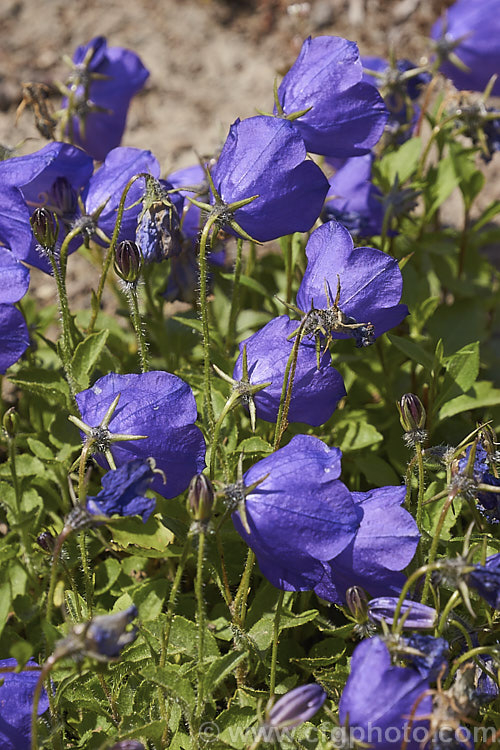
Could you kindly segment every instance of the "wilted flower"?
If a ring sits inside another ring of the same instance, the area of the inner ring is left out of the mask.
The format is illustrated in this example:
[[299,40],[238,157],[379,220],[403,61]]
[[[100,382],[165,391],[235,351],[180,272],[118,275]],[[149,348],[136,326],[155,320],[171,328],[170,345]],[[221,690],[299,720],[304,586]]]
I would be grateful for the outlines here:
[[[111,404],[120,393],[118,405],[101,437],[99,451],[104,452],[109,449],[118,467],[134,458],[145,460],[150,456],[154,459],[157,467],[165,474],[166,482],[159,475],[152,483],[151,488],[165,497],[174,497],[186,489],[193,475],[204,469],[205,443],[201,431],[194,423],[197,417],[196,403],[189,385],[175,375],[161,371],[151,371],[140,374],[128,374],[122,375],[111,373],[99,379],[93,387],[77,394],[76,398],[83,422],[92,427],[98,427]],[[124,435],[146,435],[146,439],[113,442],[113,433]],[[98,454],[97,459],[101,465],[105,464],[104,458]]]
[[145,494],[154,479],[154,460],[135,459],[124,464],[117,469],[108,471],[102,478],[102,489],[97,496],[87,498],[87,511],[93,515],[110,516],[116,514],[123,516],[141,515],[145,523],[155,508],[156,501],[152,498],[147,498]]
[[296,727],[312,718],[322,706],[326,698],[326,694],[319,684],[313,683],[301,686],[291,690],[279,698],[266,715],[265,727],[279,730],[288,730]]
[[[257,116],[242,121],[238,120],[232,125],[218,160],[211,173],[214,185],[222,202],[217,209],[222,227],[233,234],[238,234],[229,226],[233,218],[245,232],[258,241],[264,242],[298,231],[308,231],[319,216],[328,188],[328,181],[319,167],[308,159],[304,142],[293,124],[287,121],[265,116]],[[227,208],[230,204],[254,197],[256,199],[232,212]],[[217,206],[216,198],[212,195],[211,204]]]
[[[33,698],[35,689],[39,676],[39,671],[24,671],[20,672],[8,671],[3,672],[2,669],[8,668],[13,669],[17,667],[17,659],[10,658],[0,660],[0,719],[0,745],[3,750],[30,750],[31,744],[31,719]],[[38,706],[38,715],[43,714],[49,707],[48,695],[43,689]],[[37,663],[30,659],[26,667],[37,667]]]
[[278,99],[274,111],[277,116],[290,118],[304,140],[308,151],[328,156],[343,157],[355,156],[368,153],[381,137],[388,115],[384,102],[376,89],[363,81],[363,73],[357,45],[340,37],[322,36],[306,39],[295,63],[283,79],[278,89]]
[[448,665],[447,658],[448,660],[449,644],[444,638],[438,638],[425,634],[415,633],[400,639],[403,646],[402,654],[405,661],[419,672],[422,676],[432,682],[436,680],[439,675],[444,675]]
[[68,98],[62,105],[70,108],[69,113],[71,117],[67,130],[74,143],[80,146],[95,159],[103,161],[110,150],[119,146],[125,128],[127,113],[131,99],[143,86],[150,73],[135,52],[118,47],[108,47],[105,37],[99,36],[91,40],[87,45],[79,46],[73,56],[73,69],[68,82]]
[[[289,338],[297,328],[297,323],[286,316],[281,316],[271,320],[261,329],[240,344],[240,354],[234,368],[233,377],[237,380],[241,379],[243,374],[243,347],[247,349],[248,375],[250,384],[271,383],[254,395],[257,418],[274,423],[277,418],[287,363],[294,343]],[[331,358],[329,352],[323,352],[318,366],[316,349],[313,342],[304,338],[299,348],[288,417],[288,422],[303,422],[310,425],[320,425],[327,421],[333,413],[339,401],[346,393],[341,375],[331,365]]]
[[[492,75],[498,74],[500,67],[500,48],[498,41],[500,34],[500,0],[456,0],[443,17],[436,21],[431,31],[431,37],[435,40],[440,61],[440,69],[454,84],[459,89],[481,91],[485,89]],[[500,95],[500,78],[498,78],[492,90],[493,95]]]
[[306,247],[307,267],[297,294],[297,306],[306,313],[314,307],[313,312],[319,313],[326,334],[332,338],[345,338],[354,337],[358,346],[365,346],[383,333],[399,324],[409,312],[405,304],[398,304],[402,291],[402,277],[397,260],[377,249],[366,247],[354,248],[352,239],[346,229],[335,221],[330,221],[316,229],[311,235]]
[[489,605],[495,609],[500,609],[500,552],[487,558],[484,565],[477,564],[467,575],[467,583],[472,588],[482,597],[486,600]]

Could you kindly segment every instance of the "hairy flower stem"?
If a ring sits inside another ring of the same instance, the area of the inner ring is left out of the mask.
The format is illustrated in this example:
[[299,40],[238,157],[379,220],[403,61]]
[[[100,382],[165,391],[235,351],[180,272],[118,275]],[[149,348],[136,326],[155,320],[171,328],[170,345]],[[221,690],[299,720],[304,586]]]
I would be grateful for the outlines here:
[[[162,642],[159,665],[161,668],[165,666],[167,659],[171,630],[175,612],[176,601],[184,570],[191,548],[191,538],[189,533],[185,541],[175,574],[170,592],[168,601],[165,627],[163,631]],[[172,702],[167,705],[167,693],[164,687],[159,687],[160,712],[165,725],[162,737],[162,746],[166,746],[168,740],[169,730],[169,725]]]
[[217,214],[209,217],[203,228],[200,239],[198,260],[199,266],[199,305],[202,324],[203,351],[204,353],[204,368],[203,372],[204,380],[204,398],[205,416],[208,423],[208,431],[210,439],[213,437],[215,419],[212,398],[212,393],[211,380],[212,376],[210,356],[210,335],[208,313],[207,290],[207,240],[211,234],[211,230],[214,229],[218,219]]
[[56,284],[61,322],[61,331],[60,348],[62,363],[63,367],[70,390],[73,397],[77,390],[77,385],[73,375],[72,366],[73,340],[71,333],[71,321],[65,283],[53,253],[49,253],[49,258],[52,268],[53,274]]
[[290,355],[288,359],[284,377],[276,425],[273,448],[274,452],[278,449],[283,435],[288,425],[287,417],[288,415],[297,363],[299,347],[306,321],[305,317],[298,329]]
[[142,373],[149,371],[147,344],[143,326],[139,309],[137,289],[134,285],[128,284],[124,284],[124,290],[129,306],[133,326],[136,337],[140,363]]
[[199,721],[204,709],[204,685],[205,673],[203,664],[204,660],[205,622],[205,610],[203,592],[203,573],[204,563],[205,531],[200,531],[198,535],[197,569],[195,583],[195,594],[197,606],[198,642],[198,687],[196,699],[196,707],[195,716]]
[[241,628],[243,628],[246,615],[246,607],[250,586],[250,581],[255,561],[255,554],[249,547],[245,566],[236,595],[233,602],[233,621]]
[[[417,498],[416,519],[417,527],[422,535],[423,510],[423,506],[425,487],[425,479],[422,445],[419,441],[415,446],[418,471],[418,491]],[[423,562],[422,536],[421,536],[417,550],[417,558],[419,567]]]
[[58,658],[58,657],[53,654],[46,661],[41,670],[38,681],[35,687],[33,698],[31,722],[31,750],[39,750],[38,737],[38,707],[44,682],[47,678],[55,664]]
[[414,583],[416,583],[421,576],[431,573],[437,567],[434,565],[427,564],[420,567],[409,576],[404,585],[401,592],[394,612],[393,619],[392,631],[397,633],[398,623],[400,616],[402,606],[407,594]]
[[214,479],[216,455],[219,453],[223,465],[225,480],[228,481],[228,474],[229,472],[227,462],[224,453],[219,445],[221,428],[225,418],[238,400],[240,396],[237,391],[233,391],[229,397],[220,414],[214,426],[213,434],[211,442],[210,459],[210,478]]
[[292,235],[287,235],[281,238],[280,243],[284,258],[286,275],[286,302],[290,304],[292,297],[293,265],[292,240]]
[[86,535],[84,530],[82,530],[79,535],[79,543],[84,581],[87,607],[88,611],[88,618],[92,617],[93,607],[93,600],[94,592],[93,581],[89,566],[88,555],[86,544]]
[[31,547],[26,526],[21,520],[21,506],[22,494],[16,467],[16,453],[15,436],[7,435],[8,449],[8,453],[12,482],[15,500],[15,515],[18,526],[22,553],[30,572],[30,576],[33,576],[32,572],[31,559],[29,553]]
[[117,212],[117,218],[109,246],[104,261],[97,291],[93,296],[92,305],[92,315],[86,333],[88,335],[93,332],[100,308],[105,285],[108,273],[113,261],[115,249],[117,244],[125,207],[126,198],[130,189],[136,180],[146,177],[147,173],[139,173],[131,178],[126,185],[122,194]]
[[271,699],[274,695],[276,682],[277,657],[280,628],[280,622],[284,595],[284,591],[280,591],[277,603],[276,608],[273,626],[273,636],[271,660],[270,679],[270,686],[269,690]]
[[446,604],[440,616],[439,623],[437,628],[437,632],[440,636],[446,626],[447,620],[450,613],[460,600],[461,596],[460,591],[455,591],[450,598]]
[[239,311],[240,293],[240,282],[242,267],[242,253],[244,240],[242,238],[238,238],[237,243],[237,250],[234,271],[234,277],[228,328],[226,339],[226,349],[229,353],[236,337],[236,324]]
[[[478,655],[485,654],[492,655],[492,648],[491,644],[486,646],[480,646],[473,648],[457,657],[454,662],[447,680],[448,683],[451,684],[453,677],[457,671],[461,664],[473,658]],[[498,650],[495,649],[496,653],[498,654]]]
[[450,495],[444,504],[434,532],[428,559],[428,564],[429,570],[426,575],[421,599],[421,603],[425,604],[428,597],[430,585],[430,578],[433,567],[431,567],[435,562],[442,529],[448,512],[455,497],[455,495]]
[[73,530],[70,526],[65,526],[57,538],[52,555],[52,560],[50,577],[49,588],[47,598],[46,621],[50,623],[52,614],[54,599],[54,595],[57,578],[57,570],[60,553],[64,542]]

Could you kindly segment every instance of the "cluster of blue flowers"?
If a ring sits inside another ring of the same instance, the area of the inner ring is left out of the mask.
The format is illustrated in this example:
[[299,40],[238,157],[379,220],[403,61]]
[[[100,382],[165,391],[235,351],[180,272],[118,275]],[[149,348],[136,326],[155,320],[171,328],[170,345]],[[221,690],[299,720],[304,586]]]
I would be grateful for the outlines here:
[[[114,248],[115,269],[132,301],[145,266],[171,261],[167,283],[160,293],[167,300],[195,301],[201,240],[213,229],[208,260],[214,265],[224,264],[227,236],[262,244],[294,233],[310,233],[304,246],[303,270],[294,301],[291,295],[285,304],[289,314],[278,315],[241,341],[230,381],[254,426],[255,418],[277,426],[274,450],[254,463],[231,484],[225,462],[218,495],[236,530],[253,553],[263,576],[280,591],[313,591],[321,601],[349,610],[358,636],[369,636],[353,648],[349,674],[338,705],[339,727],[372,748],[417,750],[424,740],[434,749],[468,747],[465,723],[497,696],[498,648],[487,656],[475,633],[456,618],[457,627],[467,633],[462,651],[478,649],[475,661],[459,656],[458,668],[450,669],[450,655],[457,645],[440,635],[447,622],[435,608],[425,603],[425,594],[435,573],[460,595],[471,610],[467,592],[471,589],[493,609],[500,609],[500,552],[472,564],[469,553],[446,562],[433,559],[416,573],[424,577],[424,602],[408,598],[409,571],[423,535],[410,511],[406,484],[353,491],[342,480],[341,450],[310,434],[297,434],[279,447],[288,424],[300,423],[296,430],[325,425],[350,392],[335,365],[335,343],[343,340],[363,351],[385,333],[404,324],[410,311],[402,302],[403,279],[399,262],[381,248],[355,245],[360,238],[396,233],[381,189],[371,181],[377,146],[383,140],[400,145],[411,136],[422,114],[417,100],[437,66],[460,88],[500,94],[499,80],[491,80],[500,63],[499,0],[482,0],[477,4],[459,0],[432,29],[437,58],[422,70],[408,60],[361,59],[356,43],[327,35],[305,40],[298,58],[276,89],[273,112],[234,122],[217,157],[160,179],[160,164],[150,151],[120,146],[130,101],[150,75],[134,52],[109,47],[102,36],[76,50],[65,91],[60,139],[27,156],[14,156],[0,163],[0,374],[22,359],[31,342],[21,303],[29,288],[29,265],[64,280],[68,255],[91,242],[104,251]],[[222,452],[211,394],[205,394],[204,432],[196,423],[199,417],[193,387],[174,373],[148,368],[143,345],[140,373],[106,372],[89,387],[76,388],[68,366],[71,359],[61,357],[74,413],[84,445],[79,460],[79,503],[63,522],[59,538],[51,551],[54,572],[62,545],[70,532],[107,524],[113,529],[113,516],[138,516],[145,522],[189,488],[188,503],[193,524],[187,542],[198,533],[199,565],[203,568],[203,536],[209,531],[215,492],[205,474],[209,445],[212,475]],[[459,495],[471,502],[475,513],[492,526],[500,521],[498,455],[477,437],[448,461],[447,503]],[[26,670],[16,673],[14,658],[0,661],[0,738],[3,748],[29,749],[33,698],[37,716],[48,709],[48,696],[40,690],[38,664],[28,661]],[[72,624],[44,668],[67,656],[113,661],[137,638],[138,629],[128,629],[139,611],[132,605],[121,613],[90,616],[85,623]],[[290,730],[312,718],[327,698],[320,684],[299,685],[268,707],[260,728],[257,745],[268,731]],[[422,470],[425,418],[420,402],[409,397],[402,402],[400,417]],[[498,122],[482,100],[486,114],[482,132],[492,153],[498,149]],[[89,462],[104,471],[97,494],[87,494]],[[182,575],[180,566],[168,605],[171,618]],[[47,610],[52,613],[55,573],[50,580]],[[170,630],[164,636],[161,667],[165,668]],[[202,599],[202,572],[198,569],[195,588]],[[197,623],[203,627],[203,602],[198,601]],[[491,14],[492,23],[484,28],[480,14]],[[206,287],[200,287],[200,307],[206,304]],[[204,328],[204,351],[210,354],[210,342]],[[77,347],[66,329],[62,302],[63,333]],[[456,740],[456,729],[465,732],[463,741]],[[479,138],[469,124],[468,137]]]

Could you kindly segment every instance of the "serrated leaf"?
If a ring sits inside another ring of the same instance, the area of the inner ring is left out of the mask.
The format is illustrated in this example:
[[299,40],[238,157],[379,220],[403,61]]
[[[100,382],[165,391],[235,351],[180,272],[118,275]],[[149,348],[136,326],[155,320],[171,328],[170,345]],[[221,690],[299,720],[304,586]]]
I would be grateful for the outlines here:
[[72,359],[72,369],[73,375],[78,384],[81,389],[87,389],[90,383],[90,376],[97,363],[106,343],[110,331],[106,329],[91,334],[78,344],[74,352]]
[[120,519],[114,519],[110,525],[113,541],[118,545],[124,548],[133,545],[142,549],[153,549],[162,552],[172,543],[174,536],[171,531],[162,524],[159,518],[155,516],[151,516],[144,524],[138,517],[131,517]]
[[209,667],[204,678],[205,692],[209,694],[214,691],[217,686],[230,675],[234,672],[235,668],[243,661],[247,658],[246,652],[230,652],[216,659]]
[[169,664],[162,667],[151,666],[143,669],[140,673],[143,677],[151,682],[164,688],[167,693],[183,703],[185,711],[190,715],[195,705],[195,695],[194,690],[189,680],[181,676],[179,668]]

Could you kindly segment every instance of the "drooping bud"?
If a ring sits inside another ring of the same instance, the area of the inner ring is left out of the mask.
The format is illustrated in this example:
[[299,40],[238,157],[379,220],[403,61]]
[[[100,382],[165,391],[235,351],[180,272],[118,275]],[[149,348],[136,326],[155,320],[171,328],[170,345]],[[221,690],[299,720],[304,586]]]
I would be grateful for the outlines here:
[[[436,609],[420,603],[405,599],[402,603],[400,611],[400,617],[404,619],[404,627],[408,629],[430,629],[434,627],[437,617]],[[382,622],[383,619],[388,625],[392,625],[395,611],[398,603],[398,597],[379,597],[371,600],[368,604],[368,615],[371,620],[375,622]]]
[[187,504],[188,511],[194,520],[200,522],[205,523],[210,520],[214,499],[214,490],[211,481],[203,474],[197,474],[191,480],[188,491]]
[[298,726],[312,717],[322,706],[326,698],[326,694],[319,684],[311,683],[296,688],[283,695],[275,704],[268,713],[266,720],[266,727],[278,730],[287,730]]
[[34,236],[42,248],[49,250],[53,250],[55,246],[58,234],[59,228],[57,217],[45,208],[36,208],[30,219],[30,222]]
[[139,278],[143,264],[143,260],[141,252],[137,244],[129,240],[124,240],[118,244],[115,250],[115,254],[114,269],[118,276],[124,281],[131,284],[136,284]]
[[3,426],[6,433],[9,438],[14,438],[17,433],[19,424],[19,418],[17,413],[14,407],[10,407],[5,413],[3,417]]
[[346,603],[354,619],[358,622],[363,622],[367,620],[368,616],[368,602],[364,590],[357,586],[353,586],[346,590]]
[[85,631],[84,650],[87,655],[109,659],[118,657],[123,648],[134,641],[137,635],[137,627],[127,632],[126,627],[138,614],[137,608],[132,604],[128,609],[114,614],[97,616],[92,619]]

